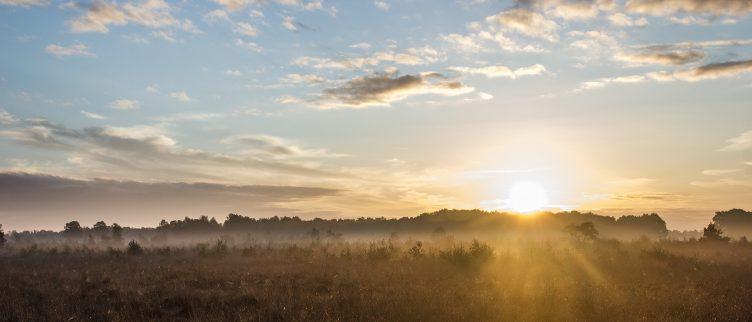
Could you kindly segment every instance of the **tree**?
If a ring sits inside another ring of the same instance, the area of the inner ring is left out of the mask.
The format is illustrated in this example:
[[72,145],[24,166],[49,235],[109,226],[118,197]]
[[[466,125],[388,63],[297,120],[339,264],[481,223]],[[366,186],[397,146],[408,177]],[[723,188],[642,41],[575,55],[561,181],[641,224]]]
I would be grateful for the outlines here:
[[100,234],[106,233],[109,229],[109,228],[105,222],[103,221],[99,221],[92,226],[92,230],[97,233]]
[[123,239],[122,236],[122,232],[123,228],[118,224],[114,222],[111,228],[112,234],[112,239],[117,243],[122,243]]
[[67,236],[71,237],[80,236],[83,231],[82,227],[78,221],[72,221],[65,224],[63,234]]
[[597,239],[599,233],[592,222],[585,222],[579,225],[575,225],[573,224],[566,227],[565,230],[569,233],[571,237],[579,241],[591,241]]
[[2,248],[5,244],[6,242],[5,235],[2,229],[2,225],[0,223],[0,248]]
[[729,237],[723,236],[723,232],[715,223],[710,223],[707,227],[703,229],[703,236],[701,240],[706,241],[712,241],[728,243],[731,239]]

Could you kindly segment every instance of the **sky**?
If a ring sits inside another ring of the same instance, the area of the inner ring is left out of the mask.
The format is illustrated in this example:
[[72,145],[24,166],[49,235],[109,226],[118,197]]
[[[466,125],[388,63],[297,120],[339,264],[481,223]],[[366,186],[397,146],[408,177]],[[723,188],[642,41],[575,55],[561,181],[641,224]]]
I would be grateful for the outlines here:
[[513,187],[532,183],[547,193],[545,209],[590,211],[613,216],[659,212],[670,229],[697,229],[709,223],[715,211],[752,206],[752,0],[558,0],[346,1],[318,0],[108,1],[0,0],[0,224],[9,229],[61,229],[65,222],[76,219],[86,226],[100,220],[131,226],[154,226],[161,220],[203,215],[222,219],[229,212],[252,216],[297,216],[308,218],[402,217],[445,208],[509,209]]

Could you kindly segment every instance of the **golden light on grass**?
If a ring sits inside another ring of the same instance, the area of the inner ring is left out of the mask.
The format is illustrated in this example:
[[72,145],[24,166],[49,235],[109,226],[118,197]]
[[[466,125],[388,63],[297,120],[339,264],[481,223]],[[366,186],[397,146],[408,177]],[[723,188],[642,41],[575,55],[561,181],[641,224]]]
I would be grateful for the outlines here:
[[526,214],[541,210],[547,207],[548,203],[549,203],[548,196],[544,188],[538,183],[526,181],[514,184],[510,190],[507,201],[507,207],[516,212]]

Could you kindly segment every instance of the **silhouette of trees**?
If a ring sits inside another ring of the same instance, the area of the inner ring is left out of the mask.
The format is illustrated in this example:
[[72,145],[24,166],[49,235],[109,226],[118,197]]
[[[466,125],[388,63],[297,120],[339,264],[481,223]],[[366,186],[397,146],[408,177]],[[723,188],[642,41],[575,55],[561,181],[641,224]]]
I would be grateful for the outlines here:
[[742,209],[733,209],[726,211],[718,211],[713,218],[713,222],[722,229],[729,237],[738,238],[743,236],[752,237],[752,212],[746,211]]
[[702,241],[711,241],[728,243],[731,239],[729,237],[723,236],[723,232],[715,223],[710,223],[707,227],[703,229],[703,234]]
[[120,244],[123,240],[122,233],[123,229],[119,224],[115,223],[114,222],[111,228],[112,236],[112,240],[116,243]]
[[4,232],[2,229],[2,224],[0,224],[0,248],[4,247],[6,240]]
[[592,241],[598,238],[599,233],[595,226],[592,222],[585,222],[578,225],[569,225],[564,229],[569,233],[571,237],[578,241]]
[[78,237],[82,235],[83,233],[83,229],[78,221],[73,221],[66,223],[64,227],[63,234],[67,237]]
[[139,243],[134,240],[131,240],[128,244],[127,251],[126,249],[127,254],[132,255],[139,255],[143,254],[143,249],[140,245]]

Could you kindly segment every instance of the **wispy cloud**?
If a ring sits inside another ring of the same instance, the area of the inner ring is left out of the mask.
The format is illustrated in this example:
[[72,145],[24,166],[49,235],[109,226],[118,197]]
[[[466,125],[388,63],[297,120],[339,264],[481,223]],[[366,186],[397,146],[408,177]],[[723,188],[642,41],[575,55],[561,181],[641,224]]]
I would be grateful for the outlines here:
[[114,109],[121,110],[127,110],[138,109],[140,106],[140,102],[136,100],[128,99],[117,99],[109,104],[110,107]]
[[46,52],[57,57],[78,56],[86,56],[93,57],[97,56],[94,53],[90,52],[88,46],[81,44],[75,44],[68,46],[64,46],[56,44],[51,44],[45,47],[45,52]]
[[750,149],[752,149],[752,130],[743,133],[738,136],[731,138],[727,140],[727,145],[721,148],[721,151],[740,151]]
[[81,110],[81,113],[88,118],[100,120],[103,120],[107,118],[101,115],[83,110]]
[[393,76],[384,74],[379,74],[355,78],[338,87],[325,89],[321,95],[315,102],[316,106],[323,109],[336,108],[360,108],[374,106],[387,106],[391,103],[414,95],[431,94],[450,96],[461,95],[471,92],[475,89],[458,81],[449,79],[441,74],[430,72],[414,75]]
[[491,78],[504,77],[513,79],[524,76],[539,75],[545,72],[546,68],[540,64],[535,64],[530,66],[513,69],[509,67],[501,65],[477,67],[449,67],[450,70],[462,73],[482,75]]

